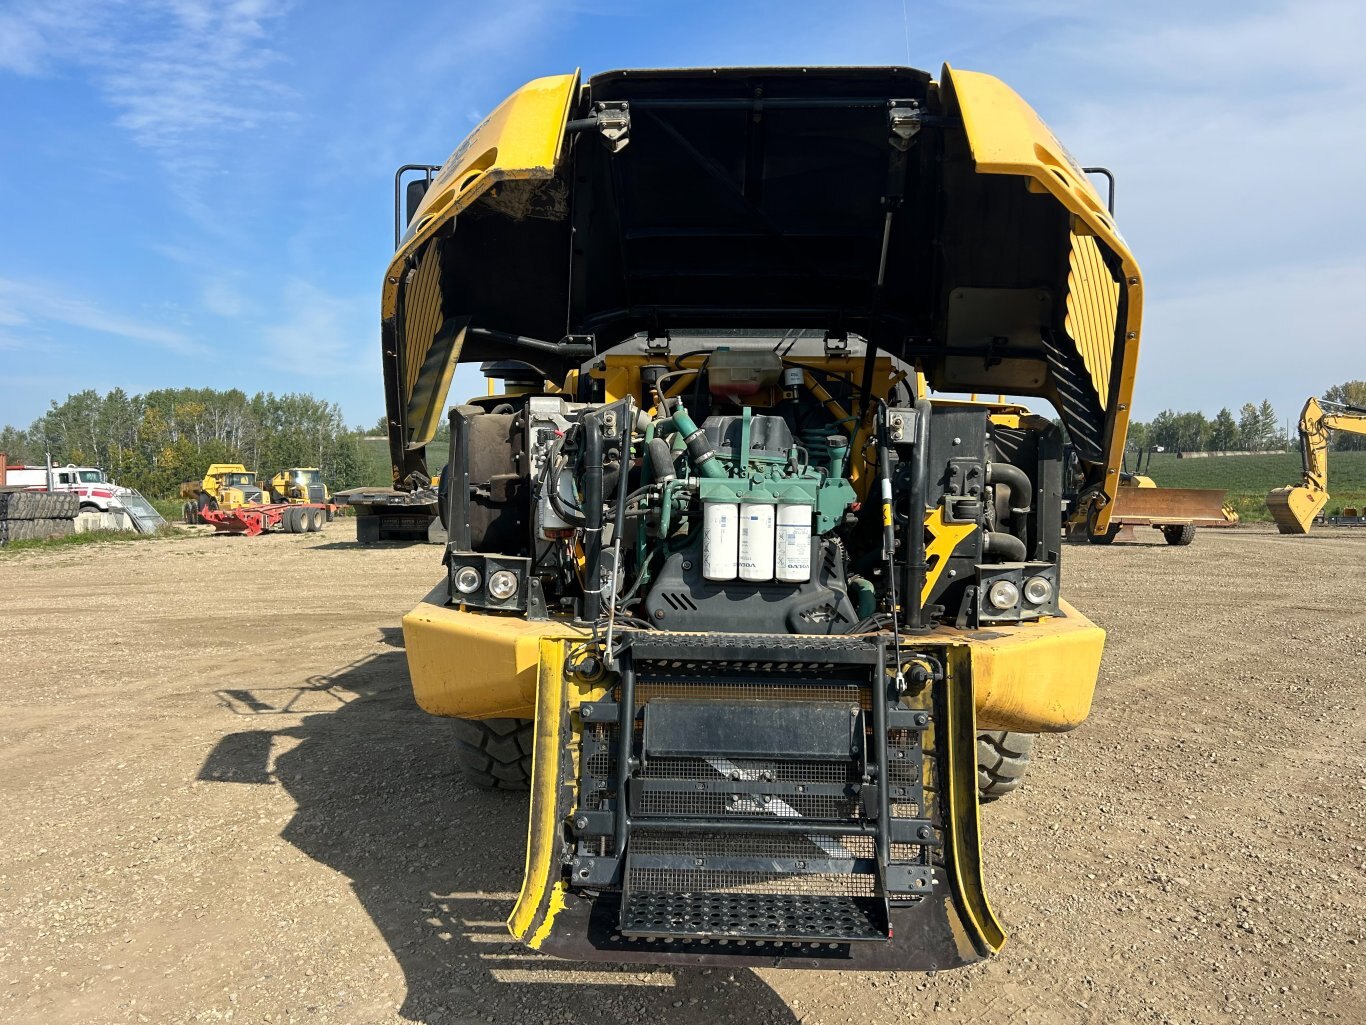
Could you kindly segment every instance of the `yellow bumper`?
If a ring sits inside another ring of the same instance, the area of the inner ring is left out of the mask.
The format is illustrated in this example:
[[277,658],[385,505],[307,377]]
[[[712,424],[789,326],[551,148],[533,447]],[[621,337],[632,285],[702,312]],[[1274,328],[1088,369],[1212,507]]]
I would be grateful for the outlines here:
[[469,719],[506,718],[534,718],[542,639],[571,641],[589,639],[589,630],[557,621],[531,621],[515,616],[468,612],[442,604],[448,594],[444,582],[403,619],[404,639],[415,698],[419,706],[433,715]]
[[[538,676],[542,659],[541,640],[584,641],[590,631],[559,620],[534,622],[516,617],[470,612],[442,605],[447,592],[444,583],[402,620],[410,673],[417,704],[433,715],[462,718],[534,718]],[[1104,631],[1063,601],[1064,618],[970,632],[940,629],[924,638],[924,644],[964,649],[970,657],[978,726],[983,729],[1057,733],[1077,727],[1089,713],[1104,644]]]

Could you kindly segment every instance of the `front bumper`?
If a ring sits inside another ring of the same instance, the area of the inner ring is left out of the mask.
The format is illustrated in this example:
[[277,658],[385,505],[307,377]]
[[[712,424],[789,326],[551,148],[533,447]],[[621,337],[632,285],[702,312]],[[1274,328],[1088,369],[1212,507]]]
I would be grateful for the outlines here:
[[[632,633],[613,673],[584,658],[590,637],[568,624],[477,614],[426,603],[404,620],[415,693],[429,712],[467,717],[515,716],[536,719],[526,873],[509,926],[513,935],[535,950],[578,960],[936,971],[971,964],[999,950],[1006,937],[986,898],[981,870],[976,781],[976,733],[979,728],[1067,729],[1081,721],[1089,707],[1104,633],[1070,609],[1067,618],[990,631],[937,631],[893,651],[886,636],[817,638],[774,635]],[[898,691],[893,671],[899,660],[907,686]]]

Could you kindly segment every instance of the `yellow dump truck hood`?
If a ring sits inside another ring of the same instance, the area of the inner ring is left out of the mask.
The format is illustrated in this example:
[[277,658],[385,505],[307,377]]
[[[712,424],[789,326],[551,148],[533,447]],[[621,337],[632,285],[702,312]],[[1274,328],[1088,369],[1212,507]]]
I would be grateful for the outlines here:
[[1141,309],[1139,271],[1100,196],[1052,133],[1014,92],[991,76],[945,69],[938,83],[923,71],[895,68],[669,70],[606,72],[581,85],[576,74],[540,79],[519,90],[480,124],[441,168],[387,272],[382,312],[395,466],[417,469],[457,362],[518,358],[556,378],[633,334],[704,329],[800,329],[863,336],[884,351],[921,365],[935,389],[1044,396],[1068,426],[1091,483],[1112,494],[1127,421]]

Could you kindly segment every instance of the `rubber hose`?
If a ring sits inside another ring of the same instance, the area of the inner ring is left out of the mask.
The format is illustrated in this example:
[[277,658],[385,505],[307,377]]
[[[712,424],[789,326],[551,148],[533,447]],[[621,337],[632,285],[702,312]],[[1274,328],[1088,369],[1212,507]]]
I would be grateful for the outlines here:
[[1019,562],[1025,561],[1026,555],[1026,547],[1024,541],[1013,534],[997,531],[985,531],[984,536],[984,553],[1004,556],[1004,561]]

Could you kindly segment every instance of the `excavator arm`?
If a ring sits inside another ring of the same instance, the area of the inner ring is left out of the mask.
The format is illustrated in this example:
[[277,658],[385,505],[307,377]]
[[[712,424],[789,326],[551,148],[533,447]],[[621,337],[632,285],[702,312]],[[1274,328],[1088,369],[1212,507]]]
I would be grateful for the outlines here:
[[1307,534],[1313,521],[1323,509],[1330,497],[1327,489],[1329,440],[1333,430],[1366,435],[1366,409],[1309,397],[1301,413],[1299,430],[1303,467],[1302,484],[1273,489],[1267,496],[1267,506],[1281,534]]

